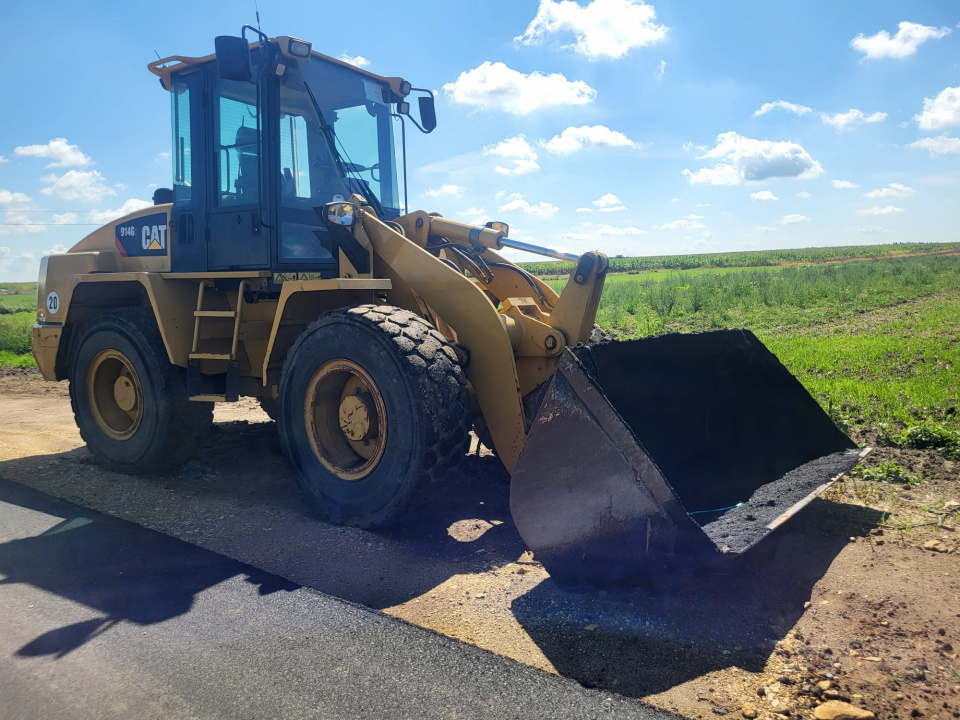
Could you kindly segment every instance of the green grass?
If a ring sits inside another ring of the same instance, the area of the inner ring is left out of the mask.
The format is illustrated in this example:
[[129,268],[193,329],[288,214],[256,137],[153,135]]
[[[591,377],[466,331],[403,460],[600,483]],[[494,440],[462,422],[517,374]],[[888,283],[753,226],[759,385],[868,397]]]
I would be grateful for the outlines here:
[[[626,338],[669,332],[684,332],[732,327],[746,327],[757,331],[821,322],[960,287],[960,256],[922,256],[848,263],[747,269],[734,271],[678,271],[654,278],[643,275],[613,277],[603,291],[597,316],[598,325],[619,337]],[[559,279],[549,283],[560,291],[567,280]]]
[[0,351],[16,354],[26,354],[31,351],[32,343],[32,326],[35,321],[35,312],[19,312],[12,314],[0,315]]
[[0,315],[26,311],[35,311],[37,303],[37,283],[0,283]]
[[17,354],[6,351],[0,350],[0,367],[13,368],[33,368],[37,367],[36,362],[32,354]]
[[805,386],[843,429],[858,428],[876,430],[882,442],[896,445],[955,448],[954,440],[960,427],[960,290],[872,313],[844,318],[836,322],[786,330],[770,330],[758,333],[764,343]]
[[[848,246],[739,252],[673,256],[626,257],[617,256],[609,259],[612,273],[637,272],[657,269],[678,270],[701,268],[736,268],[823,263],[911,254],[953,251],[960,249],[960,243],[894,243],[882,245]],[[573,268],[573,263],[542,261],[521,263],[521,267],[536,275],[568,275]]]
[[36,367],[36,363],[31,353],[32,347],[32,326],[35,321],[37,301],[37,283],[0,283],[0,367]]

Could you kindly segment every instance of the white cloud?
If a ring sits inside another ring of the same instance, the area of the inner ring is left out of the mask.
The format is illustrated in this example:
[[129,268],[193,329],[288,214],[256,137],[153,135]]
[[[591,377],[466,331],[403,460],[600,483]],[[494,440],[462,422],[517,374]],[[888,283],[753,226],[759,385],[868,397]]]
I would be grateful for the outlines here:
[[49,226],[69,225],[76,224],[78,220],[78,213],[70,212],[55,214],[45,218],[42,214],[33,214],[29,215],[15,211],[8,211],[0,223],[0,235],[18,235],[43,233]]
[[171,156],[171,152],[167,151],[162,151],[157,153],[155,157],[155,162],[160,163],[164,163],[170,160]]
[[43,145],[32,145],[16,147],[14,153],[20,156],[48,158],[54,160],[45,167],[87,166],[93,161],[81,151],[78,146],[72,145],[64,138],[55,138]]
[[622,133],[601,125],[589,126],[585,125],[577,127],[570,126],[548,141],[540,143],[551,153],[566,155],[586,148],[603,146],[616,147],[641,148],[640,144],[631,140]]
[[660,225],[655,225],[653,229],[658,230],[696,229],[702,229],[707,227],[698,221],[702,219],[701,215],[691,214],[681,219],[664,223]]
[[764,190],[749,194],[750,198],[755,201],[775,201],[779,199],[774,193],[768,190]]
[[851,109],[846,112],[830,115],[826,113],[821,113],[821,118],[825,124],[831,125],[838,131],[843,131],[851,129],[856,125],[881,122],[887,117],[887,113],[883,112],[877,112],[867,115],[858,109]]
[[799,115],[803,115],[812,112],[812,108],[805,106],[781,100],[764,103],[754,114],[754,116],[761,116],[775,109],[779,109]]
[[906,209],[890,205],[883,207],[876,207],[858,210],[856,214],[867,216],[880,216],[904,213]]
[[154,203],[138,199],[132,198],[127,200],[118,208],[114,210],[91,211],[88,215],[88,221],[92,223],[101,224],[105,224],[133,212],[152,206]]
[[26,194],[18,192],[13,192],[0,188],[0,208],[7,209],[20,207],[30,204],[31,200]]
[[810,221],[810,218],[804,215],[800,214],[789,214],[784,216],[781,220],[781,225],[791,225]]
[[646,231],[634,226],[615,226],[607,224],[596,224],[585,222],[579,226],[578,231],[571,231],[566,233],[561,236],[562,240],[571,241],[589,240],[599,237],[611,237],[634,236],[649,234]]
[[10,212],[5,215],[0,223],[0,236],[7,235],[15,235],[32,234],[44,232],[45,228],[45,224],[37,222],[34,218],[22,213]]
[[889,198],[893,197],[898,198],[904,198],[912,196],[917,192],[914,189],[898,183],[890,183],[886,188],[872,190],[864,194],[864,197],[875,199]]
[[352,56],[345,52],[340,55],[339,60],[358,67],[363,68],[370,66],[370,60],[360,55]]
[[823,172],[822,166],[799,144],[789,141],[774,141],[754,139],[742,136],[732,130],[717,136],[716,146],[698,158],[720,160],[714,167],[704,167],[695,172],[687,169],[682,171],[692,184],[737,185],[746,182],[760,182],[774,178],[796,178],[805,179],[817,177]]
[[864,234],[881,234],[893,232],[888,229],[880,227],[874,226],[859,226],[855,228],[857,233]]
[[801,191],[801,192],[796,193],[796,197],[799,198],[804,199],[808,199],[812,197],[812,196],[809,192],[805,191]]
[[960,154],[960,138],[953,138],[945,136],[941,136],[933,138],[931,137],[921,139],[908,145],[909,148],[927,150],[932,158],[947,154]]
[[611,193],[607,193],[591,203],[596,207],[599,212],[613,212],[622,211],[627,209],[617,195]]
[[570,48],[592,60],[621,58],[634,48],[654,44],[663,40],[668,32],[666,27],[655,22],[656,16],[655,8],[639,0],[594,0],[584,7],[571,0],[541,0],[537,13],[522,36],[516,37],[515,41],[528,45],[538,44],[548,35],[565,32],[574,34],[576,41]]
[[498,212],[504,212],[523,211],[524,213],[541,217],[549,217],[553,215],[558,211],[558,207],[546,202],[540,202],[535,205],[531,204],[521,194],[511,194],[505,198],[506,202],[498,207]]
[[54,254],[62,254],[67,252],[68,248],[62,244],[58,243],[51,248],[47,250],[42,251],[42,255],[46,256]]
[[443,92],[456,103],[472,105],[482,109],[502,110],[515,115],[526,115],[544,108],[568,105],[585,105],[596,99],[597,91],[582,81],[570,81],[561,73],[544,74],[537,71],[527,74],[512,69],[503,63],[486,61],[476,68],[462,72],[456,81],[443,85]]
[[11,251],[9,247],[0,247],[0,258],[5,258],[10,256],[11,255]]
[[846,180],[833,180],[831,181],[833,188],[838,189],[855,189],[859,187],[859,185],[850,181]]
[[462,196],[465,191],[465,188],[454,184],[445,184],[438,188],[429,188],[421,194],[424,197],[436,198],[445,196],[449,196],[458,198]]
[[780,229],[776,227],[768,226],[760,226],[756,229],[760,232],[766,234],[771,233],[779,233]]
[[97,171],[84,171],[70,170],[60,177],[53,174],[41,178],[42,182],[49,183],[49,186],[41,189],[41,194],[54,195],[66,200],[78,200],[83,202],[96,203],[107,197],[116,195],[115,191],[104,184],[104,177]]
[[939,28],[908,22],[899,22],[897,33],[893,37],[885,30],[880,31],[874,36],[865,36],[861,33],[851,41],[851,47],[864,54],[864,58],[872,60],[886,58],[902,59],[914,54],[919,46],[930,39],[939,39],[950,33],[950,29],[946,27]]
[[933,130],[960,125],[960,86],[944,88],[935,98],[925,98],[923,104],[923,111],[914,117],[918,122],[920,128],[926,130]]
[[537,162],[538,154],[526,139],[523,134],[501,141],[495,144],[484,147],[483,152],[485,156],[491,155],[506,158],[513,163],[513,167],[496,166],[496,172],[505,175],[520,175],[538,171],[540,167]]
[[605,212],[615,212],[628,210],[627,209],[617,195],[608,192],[596,200],[592,201],[593,208],[582,207],[576,209],[576,212],[582,213]]
[[[667,65],[666,61],[662,60],[658,64],[657,78],[661,80],[665,73]],[[0,161],[2,161],[2,158],[0,158]]]
[[8,162],[9,162],[8,159],[1,155],[0,156],[0,164],[2,164]]

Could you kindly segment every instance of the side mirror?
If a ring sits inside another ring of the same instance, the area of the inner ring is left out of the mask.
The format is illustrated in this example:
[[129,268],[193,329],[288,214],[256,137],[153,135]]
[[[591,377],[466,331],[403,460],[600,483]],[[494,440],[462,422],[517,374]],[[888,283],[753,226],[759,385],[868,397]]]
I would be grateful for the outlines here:
[[251,68],[249,44],[244,37],[218,36],[215,40],[215,51],[220,79],[253,82]]
[[348,202],[337,201],[337,202],[326,203],[324,207],[324,215],[326,222],[330,225],[348,227],[352,227],[356,224],[357,218],[356,206]]
[[418,97],[418,101],[421,123],[424,131],[428,133],[433,131],[437,127],[437,122],[434,97],[431,95]]

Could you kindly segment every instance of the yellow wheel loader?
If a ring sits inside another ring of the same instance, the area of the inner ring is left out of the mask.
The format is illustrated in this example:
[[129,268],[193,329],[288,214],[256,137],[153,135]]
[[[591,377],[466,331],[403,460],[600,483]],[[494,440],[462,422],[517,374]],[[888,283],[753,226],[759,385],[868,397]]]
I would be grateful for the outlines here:
[[[148,65],[172,99],[173,188],[156,191],[153,206],[122,217],[41,263],[34,354],[46,380],[68,380],[75,418],[90,452],[106,469],[148,475],[173,470],[196,453],[211,422],[213,404],[254,396],[277,422],[281,443],[304,492],[323,518],[370,529],[401,521],[431,484],[455,474],[473,431],[494,449],[511,475],[510,505],[517,529],[538,558],[559,581],[620,582],[662,566],[743,552],[767,535],[857,461],[858,449],[753,334],[741,330],[590,344],[608,261],[599,251],[576,257],[511,240],[503,222],[477,227],[409,208],[397,188],[406,164],[404,141],[399,165],[394,131],[410,124],[428,134],[436,125],[433,95],[398,77],[382,77],[313,51],[310,43],[288,36],[270,38],[246,25],[239,37],[218,37],[214,56],[165,58]],[[498,254],[507,247],[574,261],[576,266],[561,293]]]

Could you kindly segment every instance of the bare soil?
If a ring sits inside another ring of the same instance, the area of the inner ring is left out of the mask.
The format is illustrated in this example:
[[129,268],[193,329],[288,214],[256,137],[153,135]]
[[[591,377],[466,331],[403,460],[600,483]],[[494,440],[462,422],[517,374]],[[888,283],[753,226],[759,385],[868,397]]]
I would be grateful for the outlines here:
[[65,384],[43,383],[32,370],[0,370],[0,476],[197,544],[301,583],[591,686],[634,697],[691,718],[738,717],[749,703],[761,718],[812,717],[815,706],[828,699],[845,700],[882,718],[960,718],[960,468],[935,451],[876,448],[872,461],[895,460],[924,478],[915,487],[845,480],[744,557],[693,572],[648,578],[642,587],[568,590],[556,585],[526,549],[513,526],[507,505],[509,480],[500,463],[483,450],[468,457],[464,469],[422,507],[416,521],[396,531],[376,533],[324,524],[312,515],[277,447],[274,426],[253,401],[217,406],[215,427],[201,455],[174,475],[156,478],[122,476],[99,469],[82,445],[71,414]]

